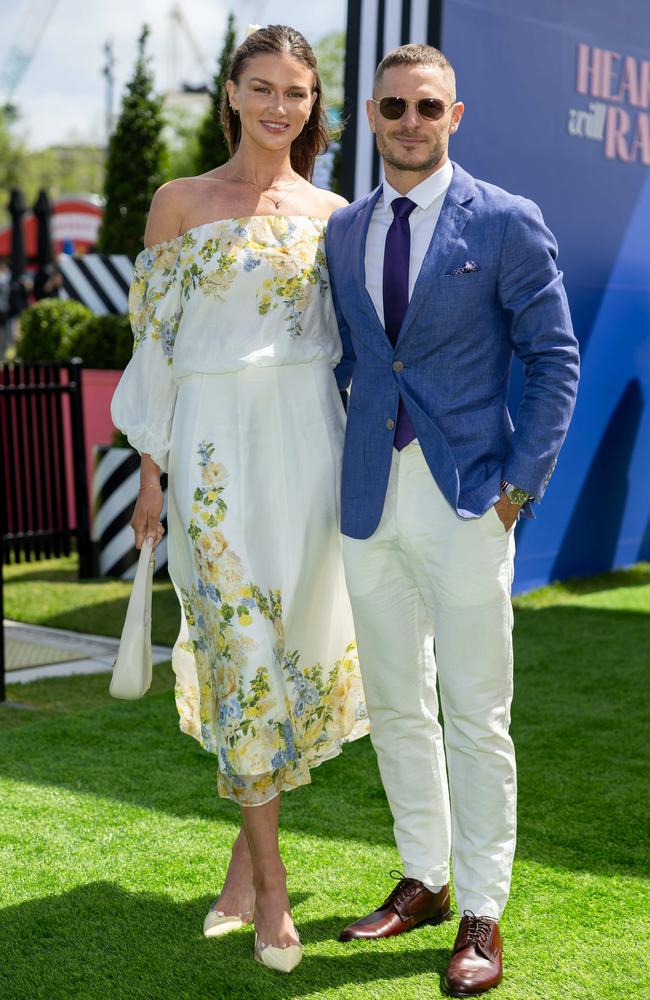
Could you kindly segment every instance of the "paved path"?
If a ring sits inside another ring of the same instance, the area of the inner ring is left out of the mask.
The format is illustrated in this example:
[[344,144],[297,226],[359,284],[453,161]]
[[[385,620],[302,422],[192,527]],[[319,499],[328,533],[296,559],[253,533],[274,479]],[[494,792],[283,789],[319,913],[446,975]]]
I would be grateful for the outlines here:
[[[23,683],[41,678],[105,672],[111,672],[119,644],[118,639],[4,620],[6,675],[6,683]],[[163,646],[152,646],[152,656],[154,664],[171,659],[171,649]]]

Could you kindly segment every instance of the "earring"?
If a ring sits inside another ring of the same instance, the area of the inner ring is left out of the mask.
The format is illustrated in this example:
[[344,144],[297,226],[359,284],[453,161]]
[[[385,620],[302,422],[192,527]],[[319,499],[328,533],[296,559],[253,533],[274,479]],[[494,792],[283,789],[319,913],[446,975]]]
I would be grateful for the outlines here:
[[232,105],[230,105],[230,109],[234,114],[238,116],[239,114],[239,110],[234,108]]

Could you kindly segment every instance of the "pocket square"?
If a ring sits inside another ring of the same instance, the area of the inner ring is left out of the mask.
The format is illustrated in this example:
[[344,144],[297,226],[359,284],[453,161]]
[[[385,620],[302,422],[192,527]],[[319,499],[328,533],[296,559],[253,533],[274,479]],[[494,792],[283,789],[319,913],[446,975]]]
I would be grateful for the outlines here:
[[454,277],[460,275],[473,272],[480,270],[480,266],[473,260],[467,260],[462,266],[456,269],[453,273]]

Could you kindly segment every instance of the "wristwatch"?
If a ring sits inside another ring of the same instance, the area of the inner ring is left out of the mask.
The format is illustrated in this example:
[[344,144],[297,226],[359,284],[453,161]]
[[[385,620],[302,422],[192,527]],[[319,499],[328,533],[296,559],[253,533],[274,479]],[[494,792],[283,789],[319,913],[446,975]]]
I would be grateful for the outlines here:
[[504,480],[501,483],[501,489],[508,499],[513,505],[522,506],[527,502],[535,499],[533,495],[530,494],[526,491]]

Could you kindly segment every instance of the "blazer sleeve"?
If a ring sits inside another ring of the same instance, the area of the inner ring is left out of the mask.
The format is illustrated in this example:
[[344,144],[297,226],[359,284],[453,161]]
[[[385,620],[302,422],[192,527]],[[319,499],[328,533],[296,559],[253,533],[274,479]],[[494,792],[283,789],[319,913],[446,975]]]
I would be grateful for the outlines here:
[[579,354],[561,274],[556,265],[557,243],[544,223],[540,210],[533,202],[520,198],[511,210],[506,222],[499,268],[498,286],[501,304],[510,319],[510,336],[514,352],[523,364],[525,379],[523,395],[517,416],[510,451],[503,469],[503,478],[528,492],[539,501],[543,496],[569,425],[575,403],[579,374]]
[[336,258],[337,253],[333,246],[333,224],[331,218],[326,229],[326,249],[332,297],[342,345],[342,356],[334,371],[339,390],[342,392],[350,386],[356,357],[353,347],[350,329],[343,313],[337,292],[335,272]]
[[179,260],[182,241],[180,237],[144,250],[136,258],[134,275],[129,294],[129,312],[134,338],[133,355],[123,374],[112,399],[111,412],[113,424],[125,433],[132,446],[141,454],[149,454],[162,471],[167,471],[167,461],[176,396],[176,387],[172,377],[172,368],[175,340],[182,314]]

